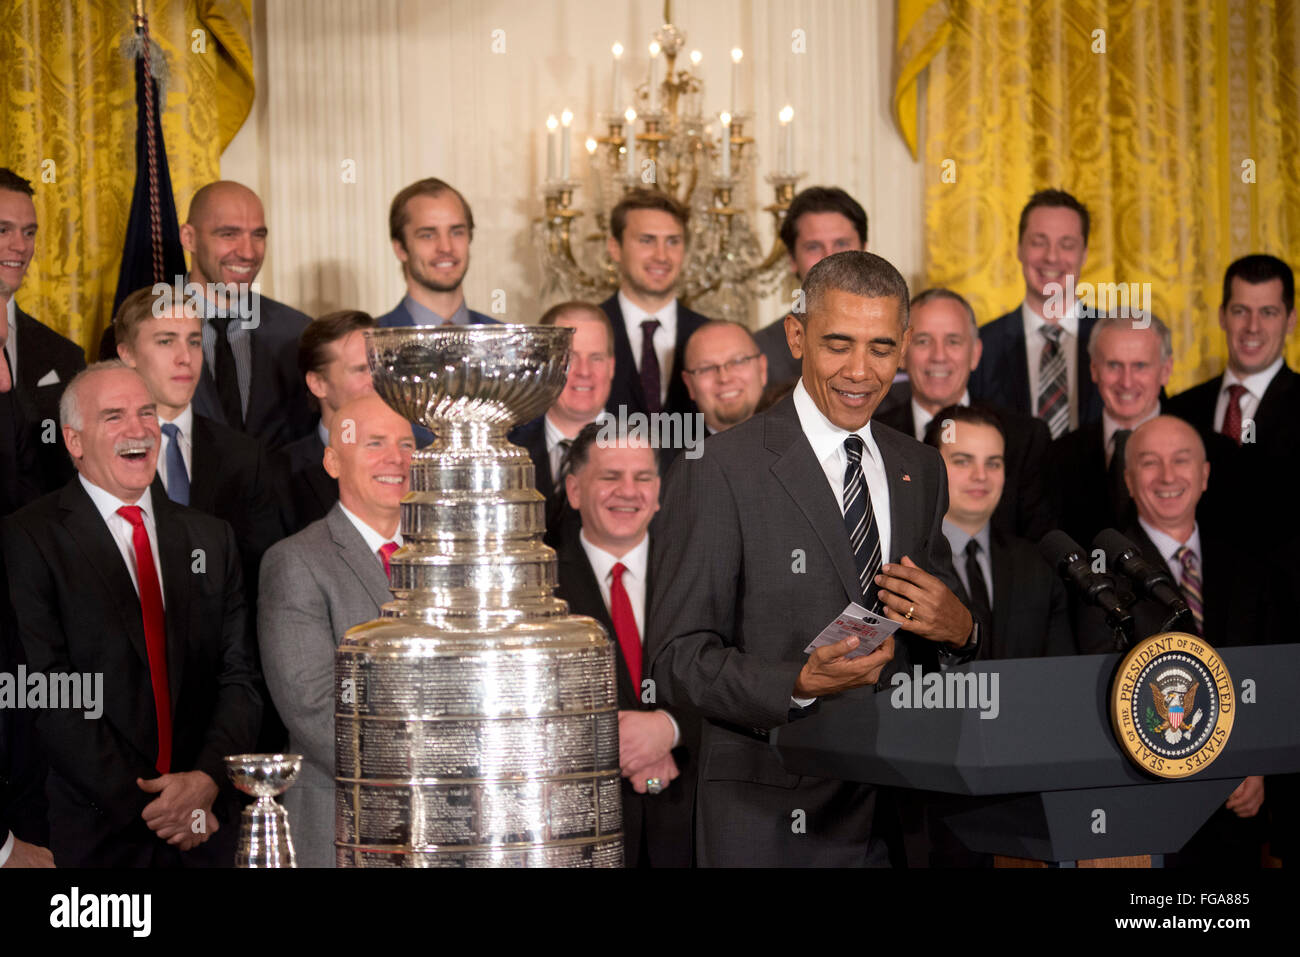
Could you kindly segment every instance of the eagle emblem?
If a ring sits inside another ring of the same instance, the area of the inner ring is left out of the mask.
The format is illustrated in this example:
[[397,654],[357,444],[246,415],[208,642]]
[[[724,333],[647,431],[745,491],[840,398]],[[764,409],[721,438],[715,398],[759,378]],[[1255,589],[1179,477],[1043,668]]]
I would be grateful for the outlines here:
[[[1201,712],[1195,709],[1195,698],[1200,685],[1199,681],[1178,681],[1178,677],[1191,678],[1180,671],[1171,675],[1165,675],[1160,683],[1148,682],[1154,705],[1154,712],[1148,712],[1148,730],[1153,734],[1162,734],[1170,744],[1177,744],[1184,736],[1191,737],[1195,726],[1201,718]],[[1176,680],[1168,680],[1172,676]]]

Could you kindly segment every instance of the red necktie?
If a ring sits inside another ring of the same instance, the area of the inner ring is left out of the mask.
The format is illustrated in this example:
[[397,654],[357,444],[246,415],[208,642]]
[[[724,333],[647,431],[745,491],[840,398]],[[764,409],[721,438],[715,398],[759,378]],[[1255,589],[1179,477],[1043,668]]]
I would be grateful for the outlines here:
[[400,546],[394,542],[388,542],[377,549],[387,577],[391,578],[390,557]]
[[148,534],[140,506],[123,506],[116,511],[133,526],[133,542],[148,660],[154,696],[158,730],[158,752],[156,767],[160,774],[169,773],[172,745],[171,705],[167,674],[165,620],[161,589],[157,575]]
[[1241,434],[1243,422],[1240,401],[1247,389],[1239,384],[1228,385],[1228,402],[1225,412],[1221,432],[1234,440],[1239,446],[1243,440]]
[[627,569],[621,562],[613,565],[610,595],[611,615],[618,641],[636,693],[640,694],[642,667],[642,649],[640,637],[632,607],[628,594],[622,583],[622,575]]

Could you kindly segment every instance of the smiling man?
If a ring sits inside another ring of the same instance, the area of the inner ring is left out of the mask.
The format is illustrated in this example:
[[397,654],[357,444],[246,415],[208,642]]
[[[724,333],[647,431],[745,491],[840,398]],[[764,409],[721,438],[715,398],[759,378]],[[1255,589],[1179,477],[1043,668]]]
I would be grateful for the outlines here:
[[618,292],[600,305],[613,324],[615,373],[607,408],[616,417],[623,406],[629,416],[635,413],[693,413],[697,411],[681,377],[686,341],[707,319],[678,303],[677,288],[688,245],[687,210],[666,194],[650,189],[629,190],[611,212],[608,253],[619,269],[620,283]]
[[470,310],[464,301],[463,282],[470,263],[470,249],[474,228],[473,214],[463,195],[442,180],[430,177],[418,181],[402,189],[394,198],[390,206],[389,222],[392,247],[401,267],[407,290],[406,296],[392,311],[378,319],[379,327],[465,325],[497,322],[486,315]]
[[[965,298],[947,288],[930,288],[914,296],[910,311],[911,338],[903,360],[910,381],[893,388],[907,398],[877,412],[875,419],[921,441],[934,414],[950,405],[971,405],[968,385],[972,371],[981,363],[982,347],[973,311]],[[997,414],[1005,440],[1004,473],[1007,490],[992,517],[996,526],[1011,534],[1036,541],[1055,525],[1055,516],[1044,485],[1043,470],[1050,438],[1046,425],[1035,418],[998,407]]]
[[[837,252],[868,249],[868,217],[861,204],[840,187],[813,186],[803,190],[794,197],[781,223],[780,237],[788,255],[790,270],[801,284],[811,268],[822,259]],[[800,375],[801,363],[789,350],[783,316],[755,333],[755,339],[767,359],[769,380],[776,385],[794,382]]]
[[1133,320],[1108,317],[1097,320],[1088,343],[1090,376],[1103,400],[1102,421],[1085,425],[1053,442],[1048,454],[1050,483],[1061,529],[1084,545],[1104,528],[1122,528],[1134,521],[1132,498],[1124,479],[1125,447],[1134,428],[1160,415],[1162,388],[1167,384],[1173,368],[1173,348],[1170,330],[1160,318],[1151,316],[1147,326],[1136,325]]
[[[1216,648],[1257,643],[1259,596],[1255,580],[1259,573],[1251,563],[1240,561],[1224,528],[1216,521],[1198,521],[1197,507],[1213,476],[1201,437],[1191,425],[1173,416],[1161,415],[1137,427],[1127,442],[1125,479],[1136,506],[1136,520],[1123,531],[1151,565],[1167,570],[1192,608],[1197,632]],[[1183,866],[1258,867],[1262,828],[1258,813],[1264,798],[1264,778],[1252,775],[1243,781],[1176,859]],[[1077,611],[1080,649],[1086,654],[1114,650],[1101,610],[1089,608]],[[1144,598],[1132,607],[1139,637],[1163,631],[1164,608]]]
[[388,588],[389,557],[400,545],[400,504],[409,487],[410,463],[415,444],[410,423],[372,393],[341,406],[333,418],[323,466],[338,482],[339,500],[325,517],[269,549],[262,564],[258,621],[258,637],[268,689],[289,731],[289,748],[305,757],[300,777],[283,799],[290,815],[299,867],[334,867],[334,654],[342,635],[351,627],[378,617],[380,606],[392,598]]
[[15,301],[35,253],[38,226],[31,183],[8,168],[0,168],[0,301],[7,313],[0,321],[3,350],[0,365],[0,393],[10,397],[0,401],[0,406],[14,406],[12,413],[0,408],[8,421],[0,426],[14,433],[13,443],[0,431],[0,449],[15,443],[26,450],[32,461],[26,477],[30,489],[6,489],[6,510],[64,485],[73,473],[62,441],[42,442],[46,422],[58,422],[58,402],[66,385],[86,364],[82,348],[23,311]]
[[686,344],[683,378],[691,398],[698,406],[710,435],[721,432],[746,420],[754,414],[767,382],[767,361],[750,332],[738,323],[713,319],[694,332]]
[[[1210,447],[1209,456],[1219,483],[1231,489],[1220,500],[1224,502],[1284,502],[1291,496],[1300,461],[1296,422],[1300,422],[1300,376],[1284,362],[1285,345],[1296,324],[1294,275],[1289,265],[1272,255],[1253,254],[1234,261],[1225,272],[1219,318],[1228,349],[1227,369],[1222,374],[1169,400],[1169,410],[1195,425],[1204,434],[1211,432],[1226,436],[1233,445],[1227,456]],[[1300,534],[1300,509],[1280,508],[1269,511],[1267,521],[1272,538],[1288,538]],[[1262,521],[1239,521],[1247,547],[1257,547]]]
[[[309,432],[313,421],[306,390],[296,368],[297,341],[309,320],[303,313],[266,296],[252,297],[252,286],[263,267],[268,232],[261,201],[253,191],[233,181],[217,181],[200,188],[194,195],[179,237],[191,260],[186,285],[195,284],[202,290],[204,317],[202,336],[203,361],[193,402],[196,412],[253,437],[272,451]],[[115,341],[106,334],[100,355],[116,351]],[[246,306],[254,315],[244,316]]]
[[588,615],[600,621],[618,647],[617,672],[620,764],[622,769],[625,864],[630,867],[685,867],[691,865],[691,815],[694,799],[694,761],[698,722],[676,718],[651,695],[645,700],[646,665],[643,650],[646,637],[647,613],[657,581],[649,574],[650,522],[659,509],[660,481],[656,451],[621,434],[611,443],[600,442],[601,426],[585,426],[574,442],[564,488],[570,505],[581,517],[581,529],[568,530],[557,549],[559,584],[557,596],[568,601],[574,614]]
[[1021,212],[1019,224],[1017,256],[1021,264],[1025,287],[1022,305],[980,328],[984,354],[970,385],[974,399],[1043,419],[1054,438],[1098,418],[1102,409],[1088,374],[1087,355],[1082,347],[1088,340],[1094,319],[1080,314],[1072,293],[1086,260],[1091,217],[1086,207],[1066,191],[1051,189],[1035,192]]
[[3,526],[10,591],[29,668],[46,673],[103,674],[103,717],[87,721],[78,710],[44,709],[35,720],[49,758],[50,848],[57,866],[178,866],[205,863],[232,866],[239,805],[225,772],[224,756],[254,748],[261,712],[235,538],[226,522],[174,503],[153,491],[160,435],[154,398],[138,373],[115,361],[95,364],[70,381],[59,407],[64,437],[79,474],[64,487],[12,515]]
[[[938,453],[870,420],[893,380],[909,335],[907,285],[894,266],[868,252],[844,252],[825,258],[811,269],[805,282],[807,314],[785,319],[792,350],[802,361],[802,378],[793,393],[765,413],[711,438],[699,459],[679,458],[667,477],[662,524],[655,537],[651,575],[667,583],[652,599],[647,652],[659,696],[671,707],[691,709],[707,719],[703,732],[697,807],[697,855],[701,865],[856,866],[888,864],[884,843],[872,831],[876,792],[869,786],[788,774],[766,741],[770,730],[797,719],[824,697],[877,684],[890,668],[937,667],[940,655],[955,661],[975,655],[980,631],[953,592],[961,589],[941,527],[948,500],[944,466]],[[851,602],[876,608],[905,626],[873,653],[850,659],[856,637],[805,654],[804,647]],[[801,810],[807,831],[796,833],[790,822]]]

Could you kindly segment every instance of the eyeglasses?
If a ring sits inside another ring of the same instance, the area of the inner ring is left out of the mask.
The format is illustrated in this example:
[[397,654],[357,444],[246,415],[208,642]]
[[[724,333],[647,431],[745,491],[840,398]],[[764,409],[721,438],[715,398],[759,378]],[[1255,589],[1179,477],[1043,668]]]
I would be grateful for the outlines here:
[[729,373],[737,372],[748,363],[758,358],[762,353],[736,358],[720,364],[712,364],[699,367],[693,370],[685,370],[689,375],[702,379],[707,379],[715,377],[725,370]]

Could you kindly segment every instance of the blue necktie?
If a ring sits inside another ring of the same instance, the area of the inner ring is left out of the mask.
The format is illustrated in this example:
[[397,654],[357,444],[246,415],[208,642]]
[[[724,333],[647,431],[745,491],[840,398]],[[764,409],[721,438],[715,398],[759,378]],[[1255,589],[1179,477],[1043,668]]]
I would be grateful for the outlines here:
[[169,499],[179,504],[189,505],[190,497],[190,482],[180,445],[180,429],[173,423],[163,423],[160,428],[169,440],[166,458],[167,490]]

